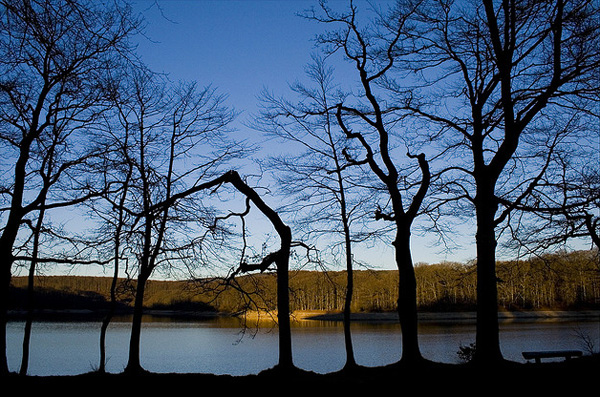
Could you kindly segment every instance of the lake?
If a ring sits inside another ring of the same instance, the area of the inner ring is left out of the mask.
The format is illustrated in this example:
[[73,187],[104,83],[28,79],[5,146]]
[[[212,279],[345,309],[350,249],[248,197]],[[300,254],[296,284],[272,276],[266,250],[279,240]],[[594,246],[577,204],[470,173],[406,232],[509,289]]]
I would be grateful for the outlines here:
[[[145,322],[142,330],[141,358],[142,366],[151,372],[205,373],[240,375],[254,374],[274,366],[278,359],[278,344],[277,329],[270,326],[248,329],[244,332],[237,320],[221,318],[203,321],[194,321],[160,318]],[[100,323],[95,322],[35,322],[32,334],[29,375],[70,375],[88,372],[98,367]],[[577,349],[588,353],[581,334],[593,340],[596,352],[600,345],[600,317],[596,314],[586,317],[505,320],[501,322],[501,347],[505,358],[524,363],[521,352],[527,350]],[[337,371],[343,367],[345,360],[344,341],[342,323],[331,321],[295,321],[292,330],[294,363],[297,367],[321,373]],[[366,366],[378,366],[397,362],[401,355],[401,330],[395,322],[356,322],[352,328],[353,344],[357,363]],[[475,325],[473,320],[446,319],[445,321],[424,320],[420,326],[420,345],[424,357],[439,362],[460,363],[457,353],[461,346],[467,346],[475,340]],[[112,322],[107,338],[107,371],[117,373],[122,372],[127,362],[130,323],[122,320]],[[19,371],[24,322],[12,321],[8,323],[7,352],[10,370]]]

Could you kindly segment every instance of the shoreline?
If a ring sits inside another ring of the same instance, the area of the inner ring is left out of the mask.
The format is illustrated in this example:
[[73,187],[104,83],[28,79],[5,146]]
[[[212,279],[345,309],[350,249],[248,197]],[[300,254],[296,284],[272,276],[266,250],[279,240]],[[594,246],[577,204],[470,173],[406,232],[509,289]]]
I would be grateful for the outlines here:
[[[140,374],[112,373],[103,374],[91,372],[77,375],[23,376],[14,374],[1,378],[7,391],[9,385],[22,388],[26,391],[46,392],[50,390],[80,392],[89,388],[118,395],[128,393],[152,393],[166,385],[182,389],[199,387],[216,390],[233,390],[244,393],[260,390],[267,385],[286,388],[295,385],[301,385],[317,395],[326,395],[325,392],[356,391],[372,392],[373,387],[390,387],[408,391],[409,386],[423,388],[428,392],[435,390],[446,394],[450,391],[468,395],[478,395],[469,391],[474,379],[485,377],[497,387],[506,388],[506,392],[513,392],[516,384],[520,390],[531,387],[531,391],[539,392],[540,388],[547,388],[549,392],[555,392],[557,387],[571,388],[573,378],[589,380],[596,376],[600,367],[600,355],[583,357],[560,362],[525,363],[507,362],[485,367],[467,364],[447,364],[428,361],[415,365],[404,365],[400,362],[380,367],[360,367],[351,371],[344,370],[324,374],[298,369],[287,372],[274,368],[268,369],[254,375],[222,375],[207,373],[155,373],[149,372]],[[528,321],[567,321],[571,320],[600,321],[600,311],[538,311],[534,312],[500,312],[501,321],[523,320]],[[463,322],[475,320],[475,312],[445,312],[441,313],[420,313],[423,321]],[[292,313],[293,321],[341,321],[344,314],[310,311]],[[380,322],[397,321],[397,314],[393,313],[356,313],[353,321]],[[274,313],[245,313],[247,319],[271,319]],[[158,316],[158,321],[168,321],[173,312],[152,313]],[[496,385],[497,378],[510,380]],[[194,321],[192,314],[188,313],[186,319]],[[220,315],[212,312],[213,318]]]
[[[535,394],[548,393],[553,394],[572,391],[574,384],[590,384],[600,369],[600,356],[588,356],[561,362],[532,364],[515,363],[508,361],[474,365],[470,364],[444,364],[428,361],[409,363],[399,362],[379,367],[357,367],[324,374],[303,370],[296,367],[285,369],[276,366],[254,375],[219,375],[207,373],[161,373],[145,372],[132,374],[126,373],[101,373],[93,372],[77,375],[55,376],[33,376],[12,374],[2,378],[5,391],[15,386],[26,392],[40,392],[58,391],[71,396],[90,389],[98,392],[116,395],[153,393],[166,387],[188,390],[197,389],[208,391],[228,391],[256,395],[268,386],[274,391],[289,391],[291,387],[317,395],[354,394],[358,391],[372,393],[374,387],[382,390],[412,392],[417,388],[424,394],[446,394],[479,395],[490,390],[488,385],[493,385],[494,391],[522,395],[527,391]],[[474,379],[483,381],[478,387]]]
[[[556,321],[560,320],[567,321],[571,320],[590,321],[600,321],[600,310],[542,310],[538,311],[502,311],[498,313],[500,322],[509,322],[535,320],[538,321]],[[463,312],[421,312],[418,314],[419,322],[475,322],[477,318],[477,313],[473,311],[467,311]],[[343,312],[309,311],[298,311],[291,314],[292,321],[327,321],[338,322],[343,321],[344,317]],[[352,313],[350,318],[352,322],[394,322],[398,321],[398,316],[396,312],[371,312],[367,313]],[[255,312],[249,312],[244,315],[246,319],[253,320],[267,320],[275,317],[277,313]]]
[[[230,313],[148,309],[143,314],[148,321],[164,319],[175,319],[204,321],[222,318],[240,319],[256,322],[276,322],[277,312],[253,311],[242,313]],[[499,311],[498,317],[500,323],[527,321],[600,321],[600,310],[536,310],[534,311]],[[39,321],[49,320],[96,321],[101,321],[106,313],[92,310],[43,310],[35,312],[35,319]],[[474,323],[477,319],[477,313],[473,311],[458,311],[454,312],[418,312],[419,323]],[[341,312],[313,311],[296,311],[290,314],[290,319],[292,323],[311,321],[343,322],[345,315]],[[351,322],[358,323],[389,323],[398,321],[398,316],[396,312],[362,312],[358,313],[351,313]],[[24,319],[26,315],[26,311],[10,311],[9,316],[9,321],[16,321]],[[132,313],[128,312],[114,313],[113,321],[128,321]]]

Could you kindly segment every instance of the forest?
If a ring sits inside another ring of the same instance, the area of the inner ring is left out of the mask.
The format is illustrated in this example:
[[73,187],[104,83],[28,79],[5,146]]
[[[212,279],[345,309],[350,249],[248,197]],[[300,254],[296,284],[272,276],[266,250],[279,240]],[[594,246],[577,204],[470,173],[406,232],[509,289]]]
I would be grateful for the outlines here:
[[[560,253],[523,261],[507,261],[498,263],[499,287],[499,302],[501,310],[575,310],[600,308],[600,275],[597,268],[597,251],[579,251],[567,253]],[[243,294],[232,288],[217,288],[216,281],[149,281],[145,298],[145,307],[149,310],[161,310],[180,315],[189,314],[218,313],[226,315],[238,315],[248,311],[276,311],[275,273],[241,276],[238,281]],[[415,269],[419,287],[417,296],[419,311],[474,311],[476,307],[476,280],[475,267],[471,264],[441,263],[437,264],[418,264]],[[38,289],[38,310],[89,310],[100,316],[108,309],[111,279],[106,277],[58,276],[39,276],[36,282]],[[290,306],[292,311],[343,312],[347,280],[345,271],[293,271],[290,275]],[[397,297],[397,270],[359,270],[354,272],[354,297],[351,308],[353,313],[395,312]],[[11,310],[22,313],[26,308],[27,277],[13,277]],[[135,290],[132,285],[135,281],[122,279],[119,297],[120,313],[130,313]],[[250,292],[255,298],[249,303],[243,296]]]
[[[144,11],[129,1],[0,0],[0,360],[0,375],[8,375],[7,326],[16,307],[26,317],[20,374],[27,374],[32,324],[40,304],[104,305],[101,330],[99,374],[105,372],[107,328],[119,310],[130,310],[132,323],[125,374],[145,373],[140,361],[142,319],[148,309],[207,310],[229,313],[277,309],[278,368],[293,369],[290,314],[295,310],[343,311],[347,368],[356,367],[349,323],[351,312],[395,311],[401,328],[401,363],[423,363],[419,342],[418,310],[473,310],[476,314],[476,342],[472,362],[493,365],[505,362],[500,348],[499,311],[598,307],[600,261],[600,149],[600,6],[595,0],[459,0],[398,0],[377,6],[363,1],[318,2],[294,13],[314,29],[302,75],[290,75],[286,89],[255,92],[257,111],[244,120],[227,94],[213,85],[211,73],[198,73],[194,79],[177,79],[148,65],[138,49],[149,42]],[[418,264],[414,260],[414,236],[428,238],[437,251],[450,252],[463,244],[474,249],[469,263]],[[392,251],[393,272],[372,270],[357,254],[362,245]],[[69,270],[99,265],[109,277],[93,279],[64,276]],[[261,76],[265,79],[289,71],[272,64]],[[179,45],[208,40],[200,37],[178,37]],[[338,271],[308,271],[335,262]],[[240,51],[238,62],[243,63],[256,54]],[[514,261],[499,261],[500,253]]]

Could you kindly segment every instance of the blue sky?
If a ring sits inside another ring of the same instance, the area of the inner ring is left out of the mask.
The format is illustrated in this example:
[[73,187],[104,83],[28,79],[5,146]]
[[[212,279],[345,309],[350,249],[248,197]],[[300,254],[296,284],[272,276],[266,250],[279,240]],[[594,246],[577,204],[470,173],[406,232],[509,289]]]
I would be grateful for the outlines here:
[[[194,80],[200,85],[212,85],[229,98],[228,103],[241,113],[235,126],[245,138],[253,134],[259,140],[259,133],[246,127],[243,122],[257,112],[258,96],[263,88],[284,95],[289,92],[288,85],[296,80],[304,78],[305,68],[317,50],[314,45],[315,35],[328,27],[297,15],[310,8],[320,6],[316,0],[136,0],[136,11],[142,12],[147,22],[147,38],[140,41],[139,52],[147,65],[156,72],[165,72],[174,80]],[[422,261],[432,263],[442,260],[468,261],[471,257],[460,251],[455,258],[440,256],[436,249],[429,246],[428,241],[413,236],[413,258],[415,262]],[[371,265],[394,268],[392,247],[378,247],[363,252],[360,259],[368,261]],[[331,0],[329,5],[336,8],[347,6],[346,0]]]
[[304,68],[309,61],[314,48],[312,40],[321,26],[296,15],[304,10],[318,3],[314,0],[155,0],[139,0],[135,3],[147,20],[147,40],[142,40],[139,49],[145,62],[154,70],[168,73],[175,80],[181,79],[197,81],[201,85],[213,84],[220,92],[229,95],[229,104],[241,112],[254,112],[257,104],[256,97],[264,87],[281,92],[287,88],[287,84],[302,76]]

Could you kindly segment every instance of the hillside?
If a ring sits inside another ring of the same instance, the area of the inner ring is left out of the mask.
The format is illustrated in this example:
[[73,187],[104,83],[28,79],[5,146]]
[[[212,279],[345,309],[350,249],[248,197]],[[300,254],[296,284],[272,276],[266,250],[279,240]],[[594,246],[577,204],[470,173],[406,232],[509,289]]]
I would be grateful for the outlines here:
[[[600,274],[595,253],[585,251],[566,254],[559,254],[527,261],[498,262],[499,302],[503,310],[528,310],[551,309],[559,310],[600,308]],[[247,309],[271,310],[275,308],[275,287],[276,279],[274,274],[261,274],[241,277],[235,281],[235,288],[216,281],[150,281],[145,296],[146,307],[150,309],[235,313]],[[421,311],[450,311],[473,310],[476,300],[476,275],[474,265],[451,263],[419,265],[415,268],[418,284],[418,304]],[[111,279],[107,277],[45,276],[36,278],[38,309],[102,310],[106,308],[109,297]],[[302,311],[339,311],[343,308],[345,293],[346,273],[340,272],[293,271],[290,275],[290,296],[292,309]],[[355,287],[352,311],[357,312],[382,312],[395,310],[397,294],[397,271],[355,271]],[[10,305],[11,310],[22,310],[25,306],[27,278],[13,277]],[[118,297],[121,310],[129,310],[135,293],[135,282],[122,279],[119,284]]]

